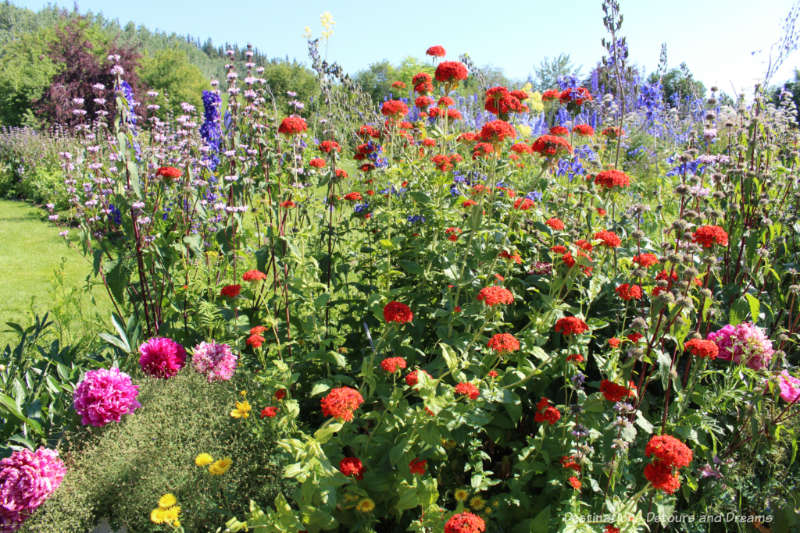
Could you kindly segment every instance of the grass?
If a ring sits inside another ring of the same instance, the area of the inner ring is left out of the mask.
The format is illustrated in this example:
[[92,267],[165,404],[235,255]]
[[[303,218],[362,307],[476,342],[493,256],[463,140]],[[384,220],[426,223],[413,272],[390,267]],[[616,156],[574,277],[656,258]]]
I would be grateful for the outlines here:
[[[91,270],[91,265],[83,256],[74,243],[68,246],[58,234],[60,229],[42,219],[42,211],[23,202],[0,200],[0,264],[0,279],[4,280],[0,287],[0,347],[16,339],[16,335],[5,324],[10,321],[18,323],[24,327],[31,323],[33,314],[43,314],[51,311],[61,303],[63,319],[80,320],[96,310],[103,317],[107,317],[110,312],[108,301],[101,286],[85,289],[87,275]],[[100,304],[94,305],[93,298]]]

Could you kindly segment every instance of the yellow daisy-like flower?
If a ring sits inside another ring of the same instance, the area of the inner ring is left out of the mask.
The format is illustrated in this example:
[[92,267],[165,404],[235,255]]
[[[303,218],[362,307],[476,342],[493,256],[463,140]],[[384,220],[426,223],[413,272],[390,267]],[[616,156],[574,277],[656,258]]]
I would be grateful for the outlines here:
[[159,508],[166,510],[175,505],[177,501],[176,497],[171,493],[166,493],[159,499],[158,504]]
[[252,408],[247,400],[243,400],[245,401],[239,402],[237,400],[235,409],[231,411],[230,415],[235,418],[245,418],[249,417],[250,412]]
[[247,392],[246,390],[242,390],[241,392],[240,390],[240,394],[242,397],[246,397],[247,396]]
[[463,489],[456,489],[454,495],[455,500],[461,502],[466,501],[469,496],[469,492]]
[[160,524],[167,522],[164,516],[165,510],[160,508],[156,508],[151,511],[150,515],[150,519],[153,523]]
[[223,475],[228,471],[232,464],[232,459],[229,457],[217,460],[209,466],[209,473],[213,475]]
[[371,512],[375,507],[374,501],[369,498],[365,498],[360,500],[356,506],[356,508],[359,512],[366,513]]
[[485,507],[486,502],[483,498],[477,495],[470,499],[469,504],[472,509],[479,511]]
[[210,464],[214,461],[213,457],[207,453],[201,453],[196,456],[195,461],[196,466],[200,467],[204,467]]
[[173,522],[178,521],[181,507],[176,505],[164,511],[163,517],[164,517],[166,522],[175,523]]

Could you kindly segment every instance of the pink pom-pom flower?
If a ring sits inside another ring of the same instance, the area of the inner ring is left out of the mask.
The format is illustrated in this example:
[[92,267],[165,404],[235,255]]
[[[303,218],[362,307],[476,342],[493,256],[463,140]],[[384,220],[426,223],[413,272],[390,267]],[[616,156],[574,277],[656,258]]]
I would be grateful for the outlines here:
[[138,395],[138,386],[132,383],[130,376],[116,368],[109,369],[100,369],[87,372],[84,380],[79,383],[73,394],[75,411],[81,416],[81,424],[101,427],[112,421],[119,422],[122,416],[130,413],[141,406],[136,399]]
[[216,381],[225,381],[230,380],[237,366],[237,357],[232,351],[229,345],[225,344],[218,344],[213,341],[209,343],[202,342],[194,348],[192,362],[193,366],[196,371],[205,375],[209,383]]
[[59,487],[66,472],[64,464],[58,457],[57,451],[41,447],[34,452],[26,449],[16,451],[9,457],[0,460],[0,531],[14,531]]
[[168,338],[158,337],[154,337],[145,342],[139,347],[140,357],[139,363],[144,373],[151,376],[165,379],[176,375],[185,364],[186,356],[186,352],[183,346],[176,342]]

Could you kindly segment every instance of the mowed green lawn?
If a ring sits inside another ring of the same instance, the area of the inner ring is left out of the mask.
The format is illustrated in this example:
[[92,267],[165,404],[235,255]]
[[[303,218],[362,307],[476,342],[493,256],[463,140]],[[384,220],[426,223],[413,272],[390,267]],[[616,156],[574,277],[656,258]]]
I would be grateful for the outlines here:
[[[65,257],[63,279],[65,288],[78,288],[79,301],[73,303],[73,307],[79,304],[81,309],[65,309],[71,318],[81,317],[82,312],[90,311],[91,299],[84,289],[86,276],[91,270],[91,265],[83,256],[74,242],[70,247],[58,234],[60,229],[42,218],[42,211],[22,202],[0,200],[0,350],[8,342],[16,339],[16,334],[10,332],[6,322],[16,322],[24,327],[32,323],[33,313],[43,314],[51,309],[65,291],[58,289],[54,279],[54,272]],[[104,310],[108,303],[102,288],[95,287],[92,293],[103,308],[103,315],[109,314]],[[80,324],[70,324],[74,327]]]

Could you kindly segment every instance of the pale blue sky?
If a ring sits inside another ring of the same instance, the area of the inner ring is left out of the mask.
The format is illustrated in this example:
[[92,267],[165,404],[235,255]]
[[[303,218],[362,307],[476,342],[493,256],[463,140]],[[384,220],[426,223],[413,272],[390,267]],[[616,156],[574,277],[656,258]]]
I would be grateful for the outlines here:
[[[321,33],[319,15],[330,10],[336,23],[327,56],[352,73],[384,58],[395,62],[410,54],[423,59],[427,46],[443,44],[452,60],[465,51],[480,65],[489,64],[502,68],[507,76],[523,80],[544,57],[567,53],[587,71],[602,56],[601,38],[605,36],[599,0],[576,0],[430,1],[404,0],[399,2],[330,0],[261,1],[249,0],[192,0],[188,3],[168,0],[141,0],[127,1],[79,0],[79,11],[101,12],[108,18],[145,25],[149,28],[213,39],[218,44],[225,42],[251,43],[270,56],[288,56],[306,62],[306,44],[302,37],[304,26],[310,26],[316,37]],[[685,61],[698,78],[731,94],[732,87],[750,93],[753,82],[764,75],[767,50],[780,37],[782,21],[795,0],[620,0],[624,20],[622,32],[628,39],[632,62],[653,71],[657,63],[662,42],[667,42],[670,67]],[[71,9],[74,1],[12,0],[14,4],[36,10],[50,3]],[[789,79],[795,67],[800,67],[799,54],[792,55],[773,81]],[[755,50],[765,50],[763,54],[751,55]]]

